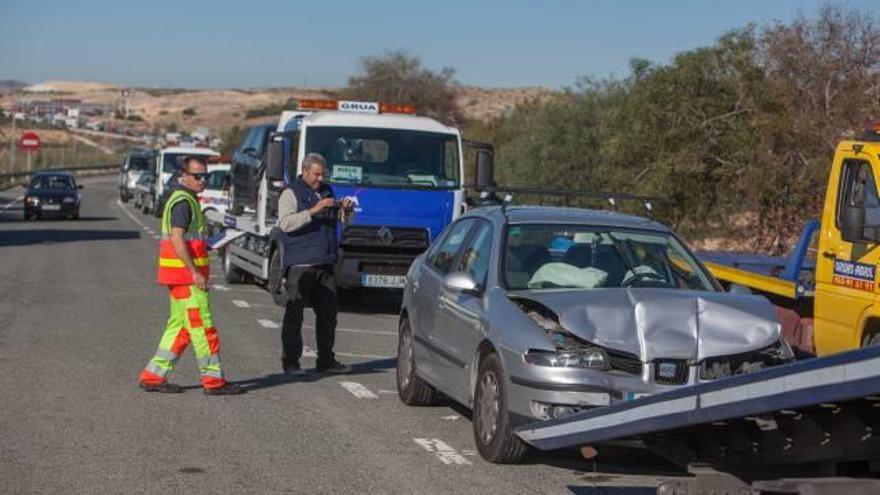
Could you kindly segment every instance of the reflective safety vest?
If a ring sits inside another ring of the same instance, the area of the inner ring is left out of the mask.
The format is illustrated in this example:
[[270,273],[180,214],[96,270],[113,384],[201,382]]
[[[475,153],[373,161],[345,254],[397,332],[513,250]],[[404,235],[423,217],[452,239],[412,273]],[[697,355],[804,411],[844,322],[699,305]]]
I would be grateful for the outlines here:
[[174,250],[171,240],[171,212],[174,206],[182,201],[188,202],[192,213],[192,219],[184,235],[184,238],[190,257],[197,268],[206,278],[209,274],[209,261],[205,219],[197,199],[191,194],[181,190],[176,190],[171,194],[166,203],[162,218],[162,235],[159,246],[159,256],[158,283],[165,285],[192,285],[194,281],[191,273],[186,267],[182,259],[178,258]]

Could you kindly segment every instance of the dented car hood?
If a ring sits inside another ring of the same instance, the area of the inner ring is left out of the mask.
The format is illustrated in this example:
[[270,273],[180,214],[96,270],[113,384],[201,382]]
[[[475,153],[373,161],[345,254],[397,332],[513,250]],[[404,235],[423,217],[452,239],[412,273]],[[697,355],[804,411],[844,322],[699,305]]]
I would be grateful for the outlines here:
[[561,327],[580,338],[601,346],[634,354],[647,362],[658,358],[700,360],[709,357],[729,355],[760,349],[777,341],[780,335],[780,327],[773,306],[761,296],[649,288],[617,289],[516,291],[511,297],[536,301],[556,313]]

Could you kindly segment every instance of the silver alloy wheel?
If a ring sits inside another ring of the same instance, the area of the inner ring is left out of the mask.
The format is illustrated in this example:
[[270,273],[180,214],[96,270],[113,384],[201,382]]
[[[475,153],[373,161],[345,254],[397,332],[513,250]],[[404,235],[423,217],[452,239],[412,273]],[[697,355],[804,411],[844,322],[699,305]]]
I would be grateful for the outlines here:
[[224,273],[227,274],[231,273],[232,268],[231,263],[231,256],[229,252],[229,247],[224,248],[223,265]]
[[494,440],[498,428],[500,412],[499,384],[496,374],[490,370],[486,370],[480,383],[480,409],[478,419],[481,439],[485,445],[489,445]]
[[401,333],[400,346],[397,367],[398,381],[400,390],[403,391],[409,386],[411,374],[413,370],[413,358],[412,339],[408,330]]

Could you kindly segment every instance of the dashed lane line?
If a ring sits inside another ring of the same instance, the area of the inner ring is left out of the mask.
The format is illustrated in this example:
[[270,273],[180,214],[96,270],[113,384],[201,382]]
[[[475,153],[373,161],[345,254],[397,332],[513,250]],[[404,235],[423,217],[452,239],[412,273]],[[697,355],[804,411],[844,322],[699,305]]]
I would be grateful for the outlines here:
[[429,452],[435,455],[438,460],[444,464],[449,465],[472,465],[472,462],[468,460],[453,448],[441,440],[429,438],[413,438],[415,442]]
[[218,291],[227,291],[231,290],[227,287],[221,284],[214,284],[212,285],[213,289],[214,289]]
[[[394,336],[398,336],[397,332],[390,331],[370,330],[363,329],[345,328],[337,328],[336,331],[341,332],[359,334],[377,335]],[[311,324],[303,324],[303,329],[313,329],[316,327]]]
[[251,306],[247,301],[235,299],[236,300],[232,300],[232,303],[236,306],[240,308],[250,308]]
[[339,382],[339,384],[357,398],[362,399],[376,399],[379,397],[372,392],[363,385],[359,383],[355,382],[343,381],[344,382]]
[[[342,351],[338,351],[334,349],[334,354],[337,356],[357,358],[370,359],[393,359],[393,356],[383,356],[367,354],[353,353],[346,352]],[[317,358],[317,351],[307,346],[303,346],[303,357]]]
[[265,319],[258,319],[257,322],[262,326],[265,328],[274,329],[276,329],[280,327],[277,323],[271,320]]
[[462,418],[462,416],[458,415],[446,415],[448,416],[443,416],[441,419],[449,421],[453,421],[458,420]]

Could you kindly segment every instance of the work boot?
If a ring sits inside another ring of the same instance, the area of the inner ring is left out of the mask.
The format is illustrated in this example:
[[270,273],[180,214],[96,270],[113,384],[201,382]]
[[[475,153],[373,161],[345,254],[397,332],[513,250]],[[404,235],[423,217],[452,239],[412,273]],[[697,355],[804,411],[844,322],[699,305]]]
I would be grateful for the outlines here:
[[305,370],[302,369],[300,365],[297,363],[289,366],[284,369],[284,374],[290,377],[302,376],[306,374]]
[[209,395],[239,395],[245,393],[245,390],[235,383],[227,383],[220,387],[210,388],[204,388],[203,390],[204,394]]
[[148,392],[171,393],[181,393],[185,391],[181,386],[167,382],[163,382],[159,384],[146,384],[142,382],[139,385],[143,390]]
[[316,366],[315,370],[318,372],[323,372],[335,374],[346,374],[352,372],[352,367],[348,365],[343,364],[338,361],[334,359],[329,364],[320,366]]

